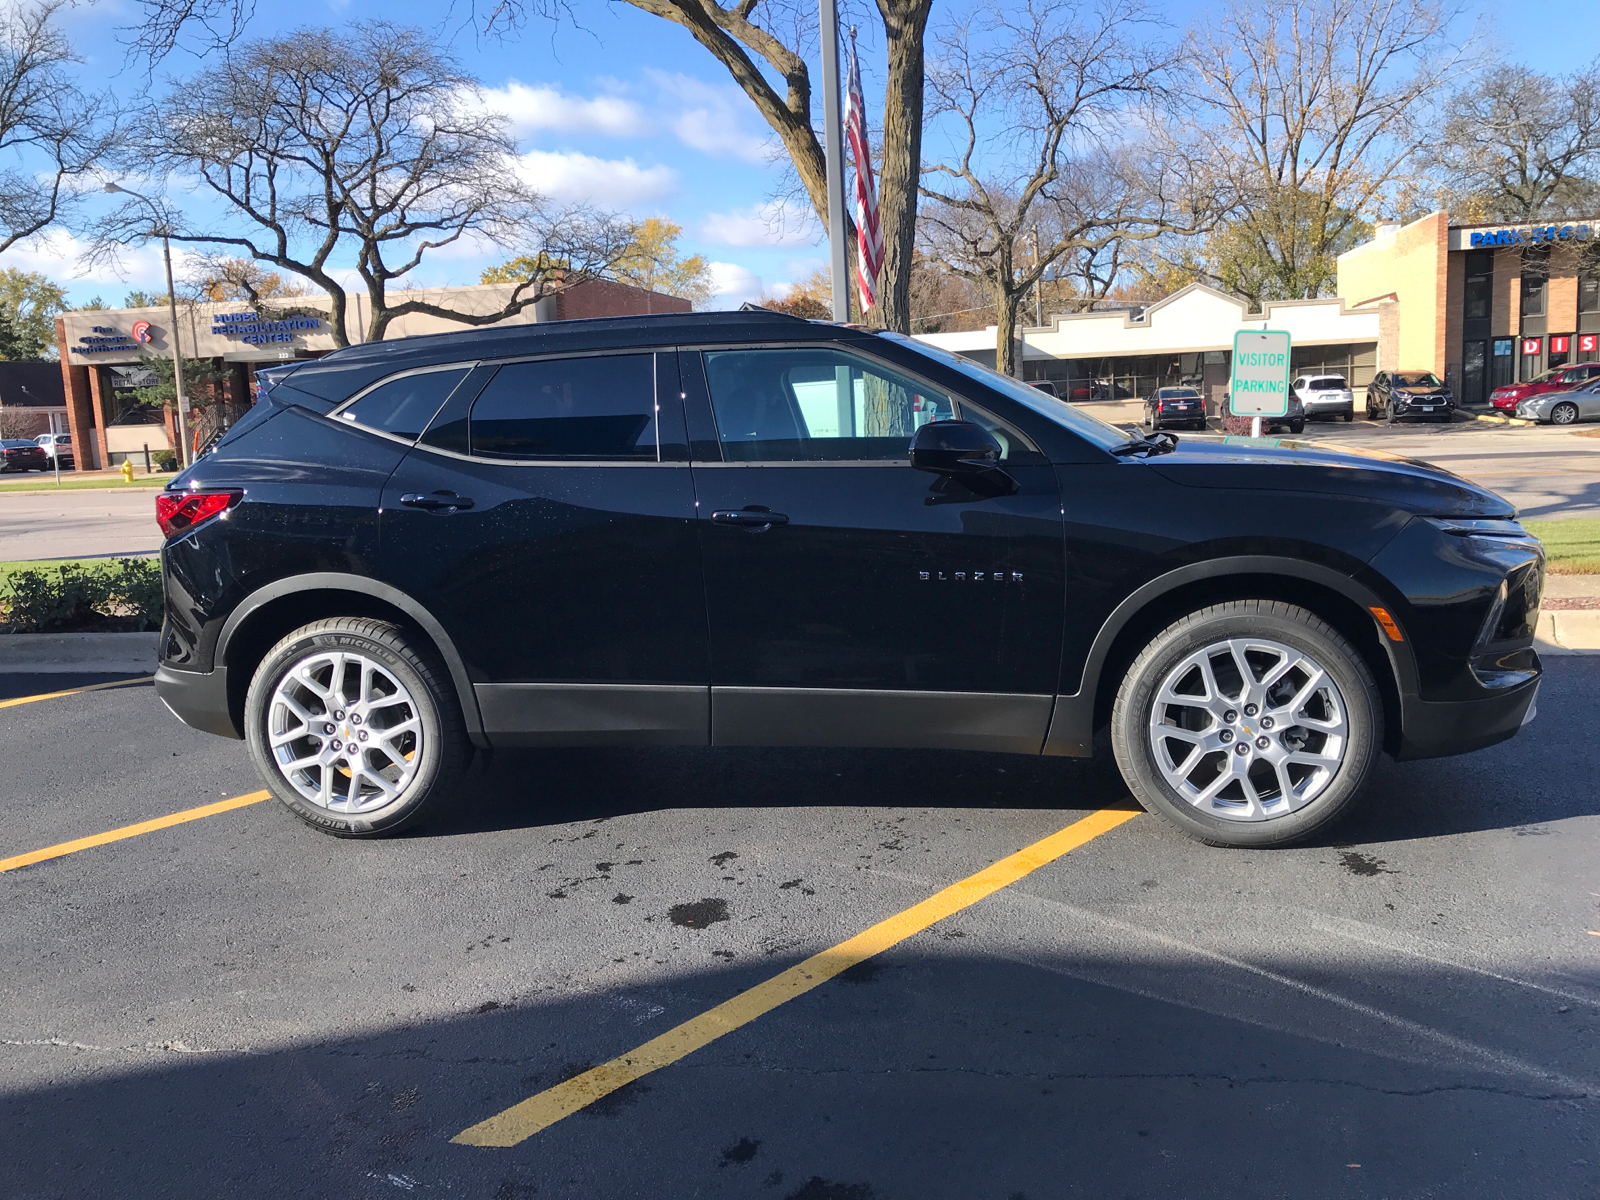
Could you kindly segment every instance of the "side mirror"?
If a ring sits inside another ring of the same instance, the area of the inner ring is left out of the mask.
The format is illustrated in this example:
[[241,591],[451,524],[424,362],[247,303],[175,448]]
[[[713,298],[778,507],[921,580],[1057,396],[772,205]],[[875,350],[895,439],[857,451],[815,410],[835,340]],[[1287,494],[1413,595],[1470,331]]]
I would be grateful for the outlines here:
[[914,468],[947,477],[978,493],[994,495],[1014,493],[1017,489],[1016,481],[1000,467],[1001,446],[983,426],[968,421],[946,420],[930,422],[918,428],[910,443],[910,464]]

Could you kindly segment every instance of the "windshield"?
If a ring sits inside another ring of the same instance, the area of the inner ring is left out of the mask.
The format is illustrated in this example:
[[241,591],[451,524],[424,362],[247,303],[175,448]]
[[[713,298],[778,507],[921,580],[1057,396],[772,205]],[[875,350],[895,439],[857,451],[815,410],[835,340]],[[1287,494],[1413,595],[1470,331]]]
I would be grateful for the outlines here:
[[1441,386],[1439,380],[1431,373],[1410,373],[1412,374],[1398,375],[1394,376],[1393,380],[1394,386],[1407,387],[1436,387]]
[[1312,379],[1308,385],[1309,389],[1315,391],[1343,390],[1347,388],[1346,380],[1339,377],[1325,377]]
[[1007,376],[964,357],[896,333],[886,332],[879,334],[996,391],[1078,435],[1098,447],[1107,450],[1128,444],[1131,439],[1129,433],[1017,379]]

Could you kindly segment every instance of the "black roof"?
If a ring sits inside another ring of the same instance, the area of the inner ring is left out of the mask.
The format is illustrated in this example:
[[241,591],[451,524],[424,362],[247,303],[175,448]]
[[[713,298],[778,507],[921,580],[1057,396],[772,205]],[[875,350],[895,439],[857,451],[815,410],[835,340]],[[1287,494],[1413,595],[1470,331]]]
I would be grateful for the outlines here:
[[634,345],[655,346],[712,341],[757,341],[778,338],[839,340],[855,333],[835,324],[812,321],[761,308],[737,311],[650,314],[493,326],[400,338],[348,347],[289,370],[271,369],[275,382],[326,400],[343,399],[371,382],[397,370],[466,358],[491,358],[565,350],[600,350]]
[[65,407],[65,391],[60,363],[54,360],[0,361],[0,405],[9,408],[32,407]]

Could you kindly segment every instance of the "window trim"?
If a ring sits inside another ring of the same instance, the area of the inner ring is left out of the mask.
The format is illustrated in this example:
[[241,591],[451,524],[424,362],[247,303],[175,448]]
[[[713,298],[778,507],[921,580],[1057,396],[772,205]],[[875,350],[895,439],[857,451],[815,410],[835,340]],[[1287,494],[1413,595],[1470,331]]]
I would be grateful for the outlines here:
[[457,389],[447,393],[414,438],[407,438],[391,432],[374,428],[353,419],[345,420],[342,415],[345,410],[378,389],[398,380],[416,375],[437,373],[443,371],[465,370],[465,374],[456,386],[461,386],[480,363],[476,360],[436,364],[406,369],[380,379],[364,387],[323,415],[324,419],[338,422],[342,428],[357,428],[367,433],[413,447],[417,445],[420,438]]
[[[829,349],[848,356],[854,356],[918,383],[936,393],[946,396],[954,403],[959,420],[962,404],[970,405],[1017,429],[1030,444],[1032,452],[1046,458],[1034,437],[1012,420],[990,412],[989,408],[969,399],[959,392],[850,343],[823,339],[750,342],[710,342],[679,346],[680,354],[704,354],[713,352],[806,349]],[[909,439],[905,459],[819,459],[738,461],[700,459],[691,457],[695,467],[909,467]],[[705,381],[706,400],[714,425],[716,420],[716,408],[708,376]],[[717,426],[719,448],[726,444],[721,438],[721,426]],[[700,369],[704,372],[703,356]]]

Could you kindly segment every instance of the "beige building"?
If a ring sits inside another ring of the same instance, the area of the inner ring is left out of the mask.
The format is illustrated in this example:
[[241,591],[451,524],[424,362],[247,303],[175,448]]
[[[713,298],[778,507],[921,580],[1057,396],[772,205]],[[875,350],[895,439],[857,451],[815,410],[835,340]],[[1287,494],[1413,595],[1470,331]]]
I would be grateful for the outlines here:
[[[322,356],[338,347],[330,321],[331,299],[324,295],[273,300],[255,309],[243,302],[180,303],[175,331],[168,308],[74,311],[57,318],[57,336],[69,427],[80,468],[113,467],[130,458],[142,467],[145,453],[171,452],[177,441],[172,409],[161,412],[139,405],[133,389],[156,382],[149,360],[169,360],[174,337],[185,361],[205,360],[217,377],[192,403],[189,434],[200,446],[251,403],[253,370],[275,363]],[[690,301],[605,280],[591,280],[545,298],[502,323],[513,324],[691,310]],[[504,308],[514,289],[512,284],[412,290],[392,298],[420,300],[468,314],[489,314]],[[473,327],[463,323],[411,313],[390,324],[385,340]],[[363,341],[371,313],[366,295],[347,293],[346,336],[351,345]]]

